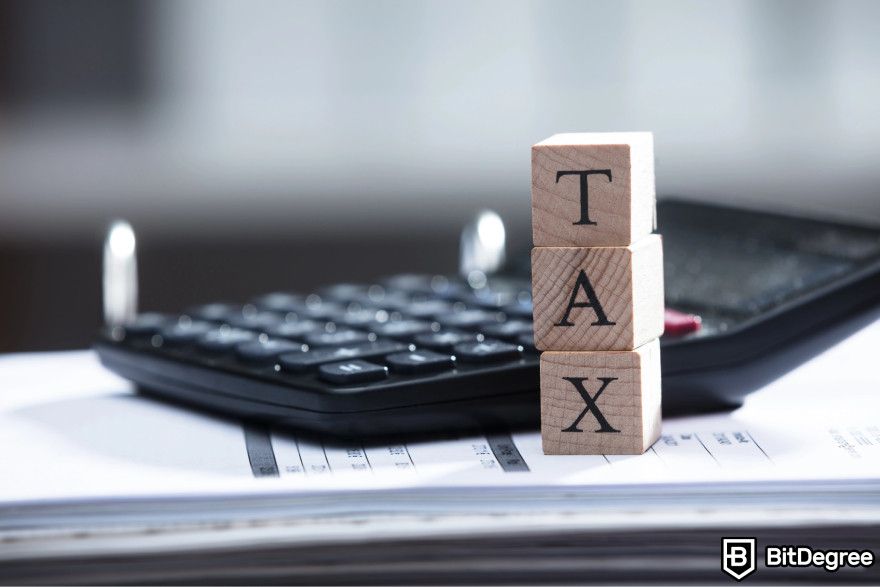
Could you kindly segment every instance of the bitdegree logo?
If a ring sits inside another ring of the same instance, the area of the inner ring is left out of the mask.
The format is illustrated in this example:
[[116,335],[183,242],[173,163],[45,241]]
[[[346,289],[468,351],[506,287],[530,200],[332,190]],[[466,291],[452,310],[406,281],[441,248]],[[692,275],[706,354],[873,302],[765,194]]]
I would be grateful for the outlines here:
[[756,538],[752,537],[727,537],[722,539],[722,570],[737,581],[741,581],[756,570]]
[[[823,569],[830,574],[846,567],[856,568],[873,566],[875,559],[874,553],[868,549],[819,549],[804,545],[772,545],[764,547],[764,566],[768,568],[791,567],[814,567]],[[756,562],[757,539],[753,537],[722,537],[721,569],[736,581],[741,581],[756,571],[757,566]]]
[[874,564],[874,553],[869,550],[828,550],[814,549],[808,546],[800,545],[785,545],[783,546],[767,546],[765,550],[765,566],[769,568],[778,567],[803,567],[812,566],[824,568],[827,572],[834,572],[844,567],[868,567]]

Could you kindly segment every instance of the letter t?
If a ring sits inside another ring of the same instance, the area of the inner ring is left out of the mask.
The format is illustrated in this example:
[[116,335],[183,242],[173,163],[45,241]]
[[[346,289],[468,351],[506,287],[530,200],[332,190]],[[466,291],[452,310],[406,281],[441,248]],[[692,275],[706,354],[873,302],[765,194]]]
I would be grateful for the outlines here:
[[588,176],[598,174],[607,176],[609,182],[613,181],[610,168],[601,170],[588,170],[578,171],[574,170],[564,171],[558,171],[556,175],[556,184],[563,177],[567,175],[578,175],[580,179],[580,193],[581,215],[580,220],[572,223],[574,225],[596,225],[597,223],[591,220],[589,216],[588,181]]

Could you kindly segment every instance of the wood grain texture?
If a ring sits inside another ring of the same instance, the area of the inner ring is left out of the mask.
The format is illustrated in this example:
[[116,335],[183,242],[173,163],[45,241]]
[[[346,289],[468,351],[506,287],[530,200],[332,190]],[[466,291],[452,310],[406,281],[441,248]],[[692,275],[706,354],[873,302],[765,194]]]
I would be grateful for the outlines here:
[[[655,201],[653,134],[648,132],[627,133],[567,133],[554,135],[532,147],[532,221],[534,246],[625,246],[649,234],[654,229]],[[596,224],[574,224],[582,219],[580,177],[575,175],[556,176],[559,172],[608,170],[612,180],[601,174],[588,176],[589,219]]]
[[[661,335],[664,327],[662,239],[659,235],[650,235],[626,247],[537,247],[532,250],[532,276],[534,327],[536,348],[543,351],[632,350]],[[611,325],[601,323],[601,317],[595,307],[574,307],[568,313],[573,291],[577,291],[576,303],[589,303],[589,298],[581,284],[581,271],[587,277],[607,320]],[[566,317],[569,325],[561,325]]]
[[[642,454],[658,439],[661,429],[661,377],[659,340],[654,340],[632,351],[606,352],[546,352],[541,355],[540,366],[542,443],[544,453],[553,455]],[[595,406],[606,423],[604,432],[600,419],[590,410],[578,421],[587,406],[579,390],[572,384],[571,379],[582,380],[583,389],[595,399]],[[606,380],[613,378],[599,395],[595,397],[602,384],[602,377]],[[571,429],[575,421],[577,431]]]

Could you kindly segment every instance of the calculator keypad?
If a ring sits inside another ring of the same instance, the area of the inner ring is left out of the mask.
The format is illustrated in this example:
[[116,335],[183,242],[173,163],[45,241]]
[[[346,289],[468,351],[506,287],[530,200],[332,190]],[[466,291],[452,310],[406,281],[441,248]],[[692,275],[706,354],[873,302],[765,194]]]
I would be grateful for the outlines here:
[[465,374],[521,360],[524,353],[534,353],[529,286],[528,282],[489,284],[479,291],[456,279],[439,276],[399,275],[378,284],[337,284],[310,294],[279,292],[259,296],[244,304],[214,303],[193,307],[183,315],[143,314],[125,331],[128,340],[146,340],[152,349],[212,366],[223,365],[275,376],[295,388],[298,379],[313,385],[380,387],[406,381],[428,380],[446,374]]

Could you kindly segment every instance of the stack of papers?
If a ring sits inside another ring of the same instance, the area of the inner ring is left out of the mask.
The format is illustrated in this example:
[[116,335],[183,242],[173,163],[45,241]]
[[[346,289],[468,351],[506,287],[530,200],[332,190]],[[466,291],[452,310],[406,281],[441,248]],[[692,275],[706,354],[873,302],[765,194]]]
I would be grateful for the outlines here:
[[399,444],[345,444],[203,414],[134,394],[127,382],[104,370],[90,352],[4,356],[0,365],[0,581],[258,581],[273,577],[291,581],[413,582],[428,575],[439,581],[639,580],[719,579],[719,536],[748,534],[785,544],[814,540],[876,549],[880,544],[880,375],[872,356],[880,346],[879,321],[750,397],[742,408],[726,414],[666,419],[660,441],[642,456],[543,456],[538,432],[504,433]]

